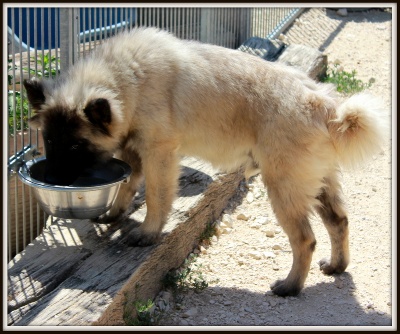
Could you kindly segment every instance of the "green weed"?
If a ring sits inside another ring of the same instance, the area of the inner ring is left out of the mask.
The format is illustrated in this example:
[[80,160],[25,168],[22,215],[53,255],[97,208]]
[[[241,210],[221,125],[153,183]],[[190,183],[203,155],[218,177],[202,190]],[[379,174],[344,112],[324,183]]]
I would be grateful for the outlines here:
[[375,81],[375,79],[371,78],[368,83],[365,83],[361,80],[356,78],[356,74],[357,74],[356,70],[349,72],[345,71],[340,65],[336,63],[332,67],[328,68],[325,78],[322,79],[322,82],[334,84],[337,88],[337,91],[344,94],[349,95],[359,92],[365,89],[370,88]]
[[199,243],[204,243],[202,242],[209,243],[211,238],[216,234],[216,229],[217,231],[215,224],[207,224],[207,225],[205,229],[201,234],[199,237]]
[[193,289],[197,293],[201,292],[208,287],[208,283],[204,277],[201,271],[201,265],[193,263],[196,261],[196,255],[188,256],[183,265],[180,269],[171,271],[166,274],[162,282],[164,289],[171,290],[174,296],[176,297],[180,294],[187,292],[189,289]]

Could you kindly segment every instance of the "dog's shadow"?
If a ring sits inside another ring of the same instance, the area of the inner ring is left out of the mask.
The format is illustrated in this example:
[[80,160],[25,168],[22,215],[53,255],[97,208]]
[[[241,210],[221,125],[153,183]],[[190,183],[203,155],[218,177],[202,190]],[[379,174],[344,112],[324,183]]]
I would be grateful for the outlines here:
[[[131,216],[145,204],[145,184],[143,184],[138,191],[132,201],[126,213],[117,221],[106,225],[108,225],[107,231],[101,237],[107,240],[111,238],[115,233],[118,233],[117,243],[122,244],[126,244],[131,232],[136,228],[140,226],[144,219],[144,215],[139,221]],[[202,194],[213,181],[212,177],[209,175],[196,169],[191,168],[186,166],[182,166],[179,181],[179,191],[177,196],[182,197],[193,197]]]

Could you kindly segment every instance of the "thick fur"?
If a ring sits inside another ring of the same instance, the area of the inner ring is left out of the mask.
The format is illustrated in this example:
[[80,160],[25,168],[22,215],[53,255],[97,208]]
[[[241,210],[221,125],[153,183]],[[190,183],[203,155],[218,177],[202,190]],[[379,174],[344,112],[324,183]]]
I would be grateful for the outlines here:
[[130,238],[132,244],[147,245],[157,241],[168,216],[177,188],[180,155],[192,155],[208,160],[216,166],[231,171],[243,166],[248,176],[255,172],[261,172],[276,216],[289,238],[293,251],[293,265],[287,278],[274,284],[273,291],[279,295],[296,295],[302,288],[307,275],[316,241],[307,218],[313,207],[317,209],[330,235],[332,243],[332,258],[321,262],[321,268],[326,274],[339,273],[345,270],[349,260],[348,222],[341,198],[341,189],[338,179],[339,163],[350,167],[378,152],[384,133],[382,109],[375,99],[366,94],[356,95],[341,104],[332,86],[317,83],[298,70],[237,51],[191,41],[182,41],[165,32],[147,28],[116,36],[107,42],[90,56],[74,65],[62,79],[56,82],[40,82],[33,80],[25,83],[29,98],[36,111],[30,122],[32,127],[43,129],[49,163],[48,179],[57,182],[68,183],[75,177],[67,166],[75,165],[83,168],[97,159],[104,160],[114,155],[130,163],[134,171],[128,186],[122,186],[114,206],[100,221],[114,221],[123,216],[144,177],[146,188],[147,216],[139,228],[135,229]]

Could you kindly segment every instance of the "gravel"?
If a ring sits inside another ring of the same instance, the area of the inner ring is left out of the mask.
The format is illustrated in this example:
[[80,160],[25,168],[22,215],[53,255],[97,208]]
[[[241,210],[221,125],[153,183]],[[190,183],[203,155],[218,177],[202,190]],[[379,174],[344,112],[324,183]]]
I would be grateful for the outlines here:
[[[209,245],[204,244],[194,252],[198,255],[196,263],[202,266],[202,274],[209,283],[209,287],[199,293],[190,290],[181,298],[178,308],[171,293],[162,291],[156,299],[156,312],[162,310],[158,326],[392,326],[392,320],[392,238],[391,195],[392,180],[391,167],[391,138],[389,133],[386,147],[366,165],[356,171],[342,171],[343,189],[349,214],[351,262],[346,272],[340,275],[326,276],[319,269],[318,261],[330,254],[329,237],[319,218],[313,215],[311,222],[318,243],[305,287],[298,296],[284,298],[273,295],[269,285],[277,279],[286,277],[292,262],[291,248],[286,235],[278,225],[260,177],[255,177],[248,183],[243,182],[217,224],[218,232]],[[324,51],[331,62],[338,60],[347,72],[356,69],[358,78],[366,82],[373,76],[376,81],[369,90],[374,94],[381,97],[388,109],[387,118],[391,113],[391,53],[392,13],[377,10],[361,11],[337,11],[314,8],[301,16],[285,35],[288,42],[312,46]]]

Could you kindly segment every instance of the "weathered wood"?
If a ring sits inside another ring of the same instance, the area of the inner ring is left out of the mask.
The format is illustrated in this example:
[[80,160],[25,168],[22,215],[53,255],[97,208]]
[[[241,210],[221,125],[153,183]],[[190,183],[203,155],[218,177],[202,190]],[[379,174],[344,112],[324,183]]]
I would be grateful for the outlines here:
[[160,244],[149,247],[128,247],[124,241],[124,237],[130,229],[142,222],[146,213],[143,190],[133,204],[138,208],[129,218],[130,222],[120,225],[96,224],[88,220],[69,220],[57,219],[20,254],[9,263],[8,278],[8,324],[21,326],[26,325],[124,325],[124,312],[134,312],[130,308],[134,300],[141,299],[154,298],[161,286],[161,280],[170,269],[178,267],[197,243],[199,235],[204,229],[206,223],[215,220],[221,213],[243,177],[240,172],[229,174],[220,174],[205,162],[188,158],[183,160],[183,168],[180,180],[181,189],[179,196],[174,203],[170,218],[163,231],[163,238]]
[[298,68],[306,72],[309,76],[315,80],[319,80],[325,75],[327,67],[327,56],[322,53],[316,49],[303,45],[291,44],[285,48],[285,49],[276,61]]

